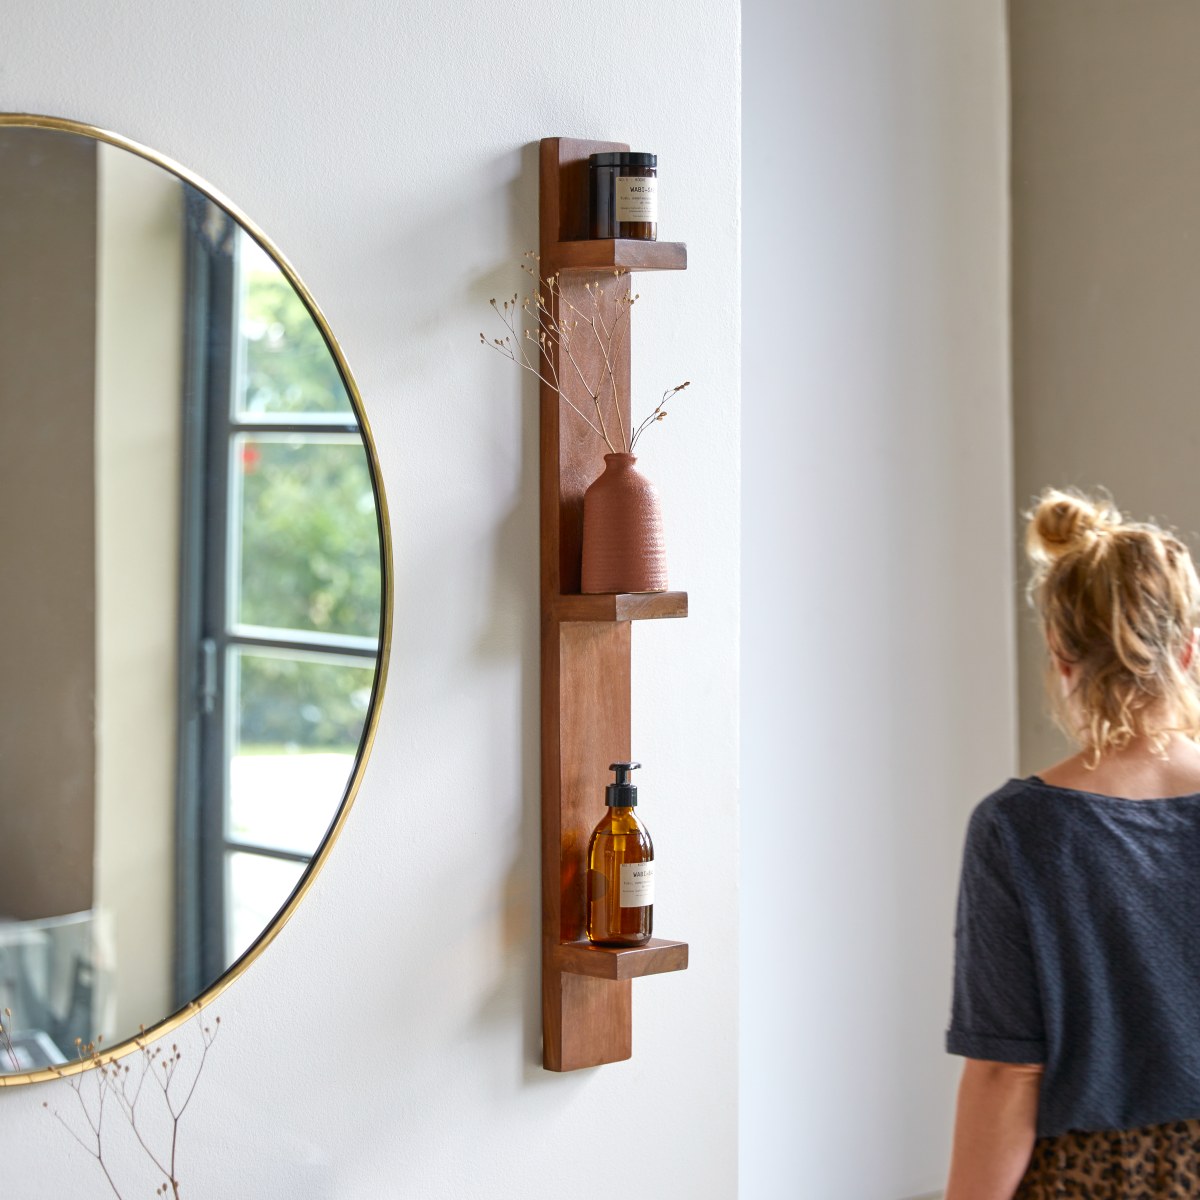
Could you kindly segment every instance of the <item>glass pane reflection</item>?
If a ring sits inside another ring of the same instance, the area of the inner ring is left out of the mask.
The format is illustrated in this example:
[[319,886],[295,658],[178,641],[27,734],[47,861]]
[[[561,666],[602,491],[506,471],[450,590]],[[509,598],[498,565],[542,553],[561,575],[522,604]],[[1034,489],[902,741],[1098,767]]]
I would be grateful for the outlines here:
[[369,704],[374,676],[374,659],[358,660],[336,655],[295,655],[282,652],[233,650],[230,677],[238,681],[235,739],[230,766],[230,805],[226,829],[229,840],[307,855],[314,852],[335,814],[351,774]]
[[353,416],[351,404],[333,358],[306,306],[276,265],[250,237],[240,238],[238,264],[242,366],[241,381],[236,397],[236,415],[244,419],[261,419],[276,415],[291,419],[308,415],[342,413]]
[[375,507],[365,450],[360,437],[329,434],[238,435],[232,442],[235,503],[238,507],[237,594],[233,606],[235,623],[245,626],[266,626],[323,634],[377,637],[380,611],[380,559]]
[[268,926],[297,883],[307,864],[249,854],[234,852],[229,855],[227,867],[228,923],[227,936],[228,960],[231,964],[253,943]]

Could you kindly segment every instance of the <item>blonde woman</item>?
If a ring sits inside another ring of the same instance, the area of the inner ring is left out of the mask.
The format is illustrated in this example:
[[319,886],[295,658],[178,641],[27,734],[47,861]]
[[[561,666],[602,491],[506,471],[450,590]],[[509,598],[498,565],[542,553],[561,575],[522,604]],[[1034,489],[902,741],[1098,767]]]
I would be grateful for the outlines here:
[[956,920],[953,1001],[946,1047],[964,1058],[946,1200],[1146,1200],[1200,1196],[1200,707],[1197,648],[1200,583],[1184,543],[1155,525],[1125,522],[1109,502],[1051,489],[1042,495],[1029,517],[1026,546],[1033,565],[1031,596],[1040,617],[1048,653],[1047,681],[1059,722],[1080,751],[1037,775],[1010,781],[975,807],[966,836]]

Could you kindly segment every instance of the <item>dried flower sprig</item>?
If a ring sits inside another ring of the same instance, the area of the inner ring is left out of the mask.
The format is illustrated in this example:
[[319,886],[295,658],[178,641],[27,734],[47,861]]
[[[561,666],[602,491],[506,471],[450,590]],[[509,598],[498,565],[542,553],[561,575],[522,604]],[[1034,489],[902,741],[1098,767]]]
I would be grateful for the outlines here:
[[11,1036],[11,1009],[7,1007],[3,1010],[3,1020],[0,1020],[0,1046],[4,1051],[13,1071],[20,1071],[20,1065]]
[[656,422],[662,421],[668,414],[665,406],[671,399],[690,385],[687,380],[681,384],[664,392],[662,398],[657,406],[653,411],[641,424],[634,433],[630,443],[631,451],[647,428]]
[[[539,255],[527,251],[522,269],[532,279],[532,292],[522,300],[517,293],[499,303],[493,298],[489,303],[509,332],[505,336],[488,339],[482,331],[479,341],[537,377],[602,439],[611,453],[632,453],[643,432],[668,414],[664,405],[690,385],[688,381],[667,390],[655,410],[631,433],[625,429],[621,391],[616,369],[622,339],[627,336],[632,309],[641,296],[619,288],[614,297],[597,281],[584,282],[589,304],[583,310],[564,293],[558,273],[542,278]],[[583,409],[569,396],[567,382],[576,379],[589,398]],[[592,343],[599,354],[599,370],[592,375],[586,369],[586,347]],[[525,343],[536,344],[532,359],[526,351]],[[615,416],[615,423],[605,418],[606,408]],[[619,278],[622,272],[614,269],[613,275]],[[532,326],[520,328],[526,319]]]
[[[106,1060],[100,1038],[93,1044],[75,1040],[79,1057],[92,1063],[93,1070],[69,1077],[68,1084],[74,1092],[88,1131],[81,1135],[48,1101],[44,1105],[82,1148],[95,1159],[117,1200],[124,1198],[106,1159],[105,1116],[116,1105],[161,1181],[154,1195],[179,1200],[182,1194],[176,1169],[180,1124],[190,1104],[209,1052],[219,1034],[220,1016],[215,1017],[211,1026],[202,1022],[198,1007],[193,1018],[201,1039],[200,1058],[193,1072],[183,1071],[183,1054],[178,1043],[151,1045],[145,1038],[144,1025],[134,1041],[139,1051],[120,1060]],[[159,1095],[171,1133],[165,1147],[157,1145],[139,1123],[139,1104],[148,1080],[152,1083],[151,1094]]]

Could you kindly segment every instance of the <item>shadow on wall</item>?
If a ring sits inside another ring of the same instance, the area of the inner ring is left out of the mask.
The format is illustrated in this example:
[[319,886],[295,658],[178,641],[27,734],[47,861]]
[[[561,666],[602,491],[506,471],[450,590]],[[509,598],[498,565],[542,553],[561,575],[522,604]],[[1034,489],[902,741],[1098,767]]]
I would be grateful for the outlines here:
[[[476,661],[509,663],[515,653],[520,666],[518,694],[520,763],[517,775],[520,810],[511,860],[497,901],[502,971],[476,1014],[481,1025],[510,1026],[515,1004],[519,1001],[522,1014],[524,1081],[532,1084],[547,1079],[541,1065],[540,738],[539,715],[540,659],[539,578],[539,398],[536,380],[520,372],[516,413],[504,412],[505,430],[515,416],[520,455],[512,506],[496,527],[491,546],[490,598],[476,642]],[[495,162],[507,179],[503,208],[508,213],[510,262],[485,272],[468,286],[464,300],[466,310],[478,316],[485,333],[497,324],[488,302],[524,292],[528,277],[519,269],[526,249],[536,248],[538,240],[538,143],[522,146],[516,165],[510,154]],[[511,723],[505,714],[491,726],[493,761],[501,761],[511,744]],[[480,403],[491,403],[514,389],[503,373],[514,370],[494,354],[498,393],[480,396]],[[511,438],[496,446],[498,455],[512,447]]]

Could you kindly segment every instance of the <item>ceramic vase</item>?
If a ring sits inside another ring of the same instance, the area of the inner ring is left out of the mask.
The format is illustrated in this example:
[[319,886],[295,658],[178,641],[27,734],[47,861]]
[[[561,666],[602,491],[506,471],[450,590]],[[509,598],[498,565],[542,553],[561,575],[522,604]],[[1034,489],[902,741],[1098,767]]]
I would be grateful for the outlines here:
[[664,591],[668,587],[660,501],[655,486],[635,468],[636,456],[626,453],[605,454],[605,469],[589,487],[584,495],[581,591],[585,593],[623,593]]

